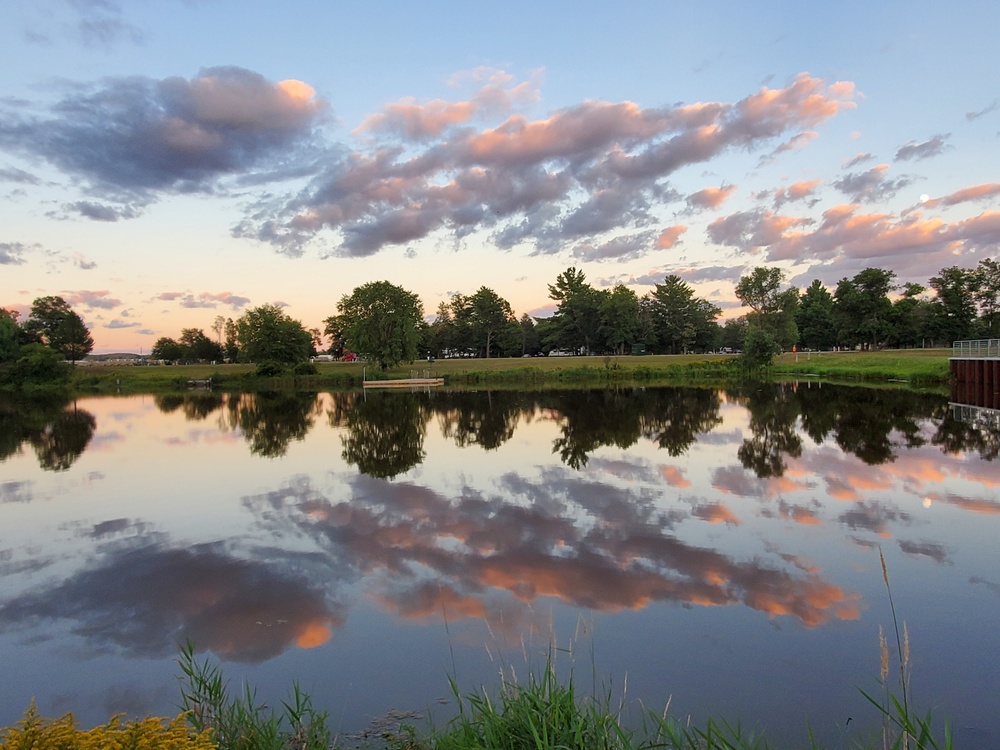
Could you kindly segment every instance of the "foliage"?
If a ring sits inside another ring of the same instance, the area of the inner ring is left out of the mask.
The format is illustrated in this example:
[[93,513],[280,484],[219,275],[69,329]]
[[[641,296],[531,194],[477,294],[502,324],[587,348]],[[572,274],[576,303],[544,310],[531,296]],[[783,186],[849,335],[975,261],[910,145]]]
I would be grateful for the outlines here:
[[834,300],[832,295],[820,281],[816,278],[801,296],[795,318],[799,333],[799,339],[804,347],[815,350],[831,349],[837,342],[834,315]]
[[845,278],[839,281],[834,294],[836,304],[835,317],[839,341],[851,348],[859,344],[867,348],[880,348],[888,338],[891,331],[892,305],[888,295],[893,286],[894,272],[875,268],[866,268],[849,280]]
[[751,371],[772,366],[774,357],[781,353],[781,347],[771,333],[761,328],[752,326],[748,329],[741,356],[741,362],[745,370]]
[[752,312],[747,315],[748,322],[751,328],[758,328],[769,334],[777,343],[780,348],[790,349],[799,339],[796,317],[799,301],[798,290],[793,287],[782,290],[785,278],[784,272],[777,268],[756,267],[750,274],[741,278],[734,291],[743,304],[751,308]]
[[50,348],[58,352],[72,362],[83,358],[93,349],[94,343],[92,336],[80,316],[73,311],[63,298],[56,296],[48,296],[35,299],[32,305],[29,317],[25,324],[26,331]]
[[19,334],[19,329],[14,318],[11,316],[0,314],[0,365],[6,362],[14,362],[18,357],[20,349]]
[[149,717],[141,720],[123,721],[120,716],[113,717],[104,725],[88,730],[78,730],[72,713],[55,720],[41,718],[33,702],[16,727],[7,728],[4,735],[0,735],[0,747],[4,750],[133,750],[206,750],[216,747],[208,731],[191,732],[184,715],[169,720]]
[[299,321],[294,320],[275,305],[263,305],[246,311],[236,323],[240,359],[249,362],[258,362],[271,361],[282,364],[293,364],[310,359],[312,352],[312,337]]
[[346,347],[361,356],[378,363],[382,371],[404,362],[411,362],[416,358],[419,328],[423,315],[423,307],[417,295],[387,281],[379,281],[365,284],[354,289],[352,293],[343,297],[337,305]]
[[7,383],[16,388],[22,388],[35,386],[60,387],[68,383],[72,370],[60,353],[39,343],[31,343],[20,347],[17,359],[12,363],[0,364],[0,373],[5,373]]
[[311,698],[294,682],[290,701],[282,701],[282,709],[279,714],[257,702],[255,689],[245,684],[239,696],[232,696],[220,668],[206,660],[199,662],[195,657],[193,645],[189,642],[181,650],[178,663],[183,674],[182,707],[191,726],[199,735],[207,735],[223,750],[325,750],[331,746],[331,733],[327,726],[328,713],[317,711],[312,705]]
[[600,324],[601,294],[586,282],[585,274],[572,266],[557,277],[555,283],[548,286],[550,299],[557,303],[557,310],[550,319],[546,344],[549,349],[591,354],[593,346],[597,343]]
[[474,346],[485,353],[486,358],[491,357],[491,350],[495,345],[495,339],[502,333],[516,324],[513,311],[508,301],[499,296],[493,290],[483,286],[468,299],[470,318],[470,325],[473,336]]

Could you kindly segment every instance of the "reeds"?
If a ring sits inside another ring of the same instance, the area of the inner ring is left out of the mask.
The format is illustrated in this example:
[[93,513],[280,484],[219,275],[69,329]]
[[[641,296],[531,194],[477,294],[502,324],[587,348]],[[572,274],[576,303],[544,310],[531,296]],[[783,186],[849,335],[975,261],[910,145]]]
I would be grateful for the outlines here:
[[178,664],[184,676],[181,707],[194,730],[199,733],[207,732],[221,750],[324,750],[332,745],[331,733],[327,726],[328,713],[314,710],[310,696],[294,682],[290,701],[282,701],[282,711],[278,712],[257,702],[255,689],[246,683],[238,696],[231,696],[220,667],[205,660],[199,662],[195,657],[193,644],[188,642],[181,648]]
[[901,634],[884,555],[880,546],[879,555],[883,577],[887,592],[895,637],[896,655],[898,666],[899,698],[892,691],[889,684],[890,664],[890,652],[883,628],[879,626],[880,677],[881,692],[878,698],[863,690],[862,695],[879,710],[882,721],[881,750],[951,750],[952,742],[949,725],[945,725],[943,744],[939,745],[932,732],[930,711],[923,717],[916,715],[910,705],[909,686],[911,674],[910,645],[908,630],[904,620]]

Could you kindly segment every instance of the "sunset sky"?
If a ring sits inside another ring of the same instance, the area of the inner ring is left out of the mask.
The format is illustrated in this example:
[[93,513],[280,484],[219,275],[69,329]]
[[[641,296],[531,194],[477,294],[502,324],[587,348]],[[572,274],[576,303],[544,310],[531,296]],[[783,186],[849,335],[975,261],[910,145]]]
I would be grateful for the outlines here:
[[996,254],[1000,237],[1000,67],[994,50],[1000,5],[992,2],[690,3],[661,2],[349,3],[308,0],[16,0],[5,5],[0,41],[0,305],[26,313],[34,297],[63,296],[92,328],[96,352],[148,350],[156,339],[192,326],[209,332],[216,315],[236,318],[249,307],[275,302],[308,327],[320,327],[342,296],[364,282],[386,279],[418,293],[429,315],[452,294],[489,286],[510,301],[516,313],[550,314],[547,285],[572,265],[598,288],[625,282],[642,295],[668,274],[678,274],[730,316],[740,313],[732,288],[754,265],[778,265],[801,288],[818,278],[830,285],[871,265],[896,271],[898,281],[924,282],[948,265],[971,267]]

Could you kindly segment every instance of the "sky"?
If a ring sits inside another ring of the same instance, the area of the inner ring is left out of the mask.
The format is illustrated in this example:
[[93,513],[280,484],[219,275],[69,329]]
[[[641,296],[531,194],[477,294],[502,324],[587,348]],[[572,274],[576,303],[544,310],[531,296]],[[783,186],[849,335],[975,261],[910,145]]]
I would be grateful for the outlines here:
[[510,302],[517,316],[552,314],[547,285],[574,266],[598,289],[624,283],[641,296],[673,273],[722,309],[723,320],[742,313],[733,287],[754,266],[778,266],[801,289],[817,278],[829,286],[870,266],[893,270],[898,282],[926,282],[946,266],[973,267],[1000,247],[1000,65],[994,51],[1000,4],[990,2],[692,3],[667,2],[326,2],[310,0],[7,0],[0,40],[0,306],[27,314],[35,297],[59,294],[85,319],[95,339],[95,352],[147,352],[157,339],[194,326],[210,334],[216,316],[235,318],[257,305],[276,304],[307,327],[321,328],[343,296],[366,282],[386,280],[418,294],[429,317],[452,295],[488,286]]

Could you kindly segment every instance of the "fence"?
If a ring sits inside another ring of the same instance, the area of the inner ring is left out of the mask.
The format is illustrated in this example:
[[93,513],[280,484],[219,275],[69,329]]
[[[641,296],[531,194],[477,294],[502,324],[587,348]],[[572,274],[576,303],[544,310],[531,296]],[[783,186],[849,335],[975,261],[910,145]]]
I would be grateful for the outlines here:
[[978,340],[969,340],[953,342],[952,353],[952,359],[975,359],[1000,358],[1000,339],[982,339]]

